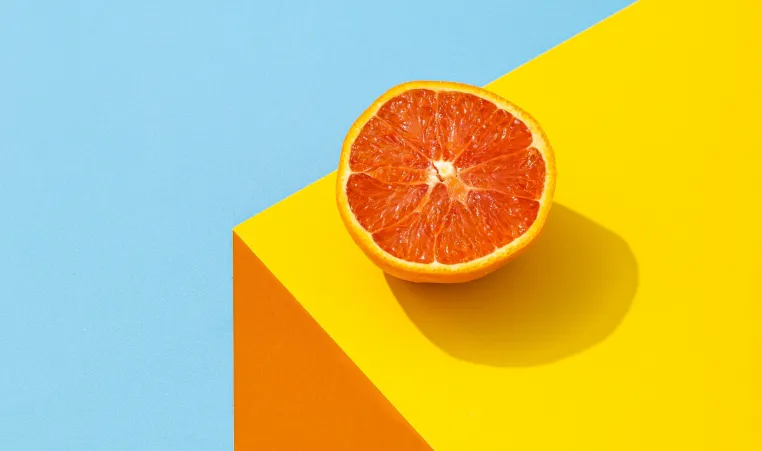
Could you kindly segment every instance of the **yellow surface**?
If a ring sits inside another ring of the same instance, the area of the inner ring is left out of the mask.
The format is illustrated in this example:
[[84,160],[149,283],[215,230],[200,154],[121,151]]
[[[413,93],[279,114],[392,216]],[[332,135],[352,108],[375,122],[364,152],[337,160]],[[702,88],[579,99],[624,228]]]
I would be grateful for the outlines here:
[[451,287],[416,286],[387,279],[356,249],[341,223],[334,204],[334,177],[330,175],[236,228],[239,235],[430,444],[436,451],[507,450],[762,450],[762,90],[761,49],[762,7],[757,0],[709,2],[644,0],[488,86],[529,111],[544,126],[557,153],[559,175],[556,200],[544,235],[533,250],[495,275],[471,285]]

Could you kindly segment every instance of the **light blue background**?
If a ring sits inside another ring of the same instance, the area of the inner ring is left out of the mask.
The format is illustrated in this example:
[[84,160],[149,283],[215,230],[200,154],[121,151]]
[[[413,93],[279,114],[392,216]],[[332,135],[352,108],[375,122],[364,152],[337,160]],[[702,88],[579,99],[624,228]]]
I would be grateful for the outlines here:
[[476,0],[453,2],[343,2],[171,1],[66,1],[0,0],[0,387],[0,450],[228,450],[232,448],[232,382],[231,227],[333,170],[345,132],[356,116],[377,96],[394,84],[412,79],[443,79],[483,85],[629,4],[630,0]]

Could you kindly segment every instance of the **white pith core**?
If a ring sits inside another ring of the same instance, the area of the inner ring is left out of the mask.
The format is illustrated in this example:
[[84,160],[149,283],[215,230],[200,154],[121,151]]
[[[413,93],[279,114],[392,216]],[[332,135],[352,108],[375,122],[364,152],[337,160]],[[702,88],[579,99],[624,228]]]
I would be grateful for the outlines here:
[[445,180],[456,176],[456,170],[452,163],[448,161],[434,161],[433,163],[436,169],[438,177],[440,181],[445,181]]

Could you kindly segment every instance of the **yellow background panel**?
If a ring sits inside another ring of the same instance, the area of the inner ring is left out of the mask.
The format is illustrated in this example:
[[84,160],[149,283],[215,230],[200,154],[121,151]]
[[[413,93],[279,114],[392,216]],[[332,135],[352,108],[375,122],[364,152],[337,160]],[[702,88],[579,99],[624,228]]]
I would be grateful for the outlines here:
[[491,277],[463,286],[415,286],[385,277],[357,250],[342,226],[334,204],[334,176],[329,176],[239,226],[235,230],[436,451],[493,450],[757,450],[762,449],[762,130],[761,7],[757,1],[698,2],[643,0],[488,86],[532,113],[544,126],[557,153],[559,176],[556,200],[545,233],[531,251]]

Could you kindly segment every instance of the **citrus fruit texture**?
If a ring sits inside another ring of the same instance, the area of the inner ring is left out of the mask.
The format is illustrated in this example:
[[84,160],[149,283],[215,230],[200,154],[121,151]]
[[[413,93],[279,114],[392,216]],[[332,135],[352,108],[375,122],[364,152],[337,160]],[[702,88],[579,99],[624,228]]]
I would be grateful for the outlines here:
[[355,241],[370,258],[388,274],[414,282],[464,282],[481,277],[499,268],[535,239],[543,225],[552,202],[556,172],[553,151],[539,124],[528,114],[508,101],[482,88],[450,82],[410,82],[393,88],[380,97],[353,124],[344,142],[337,175],[337,202],[343,221]]

